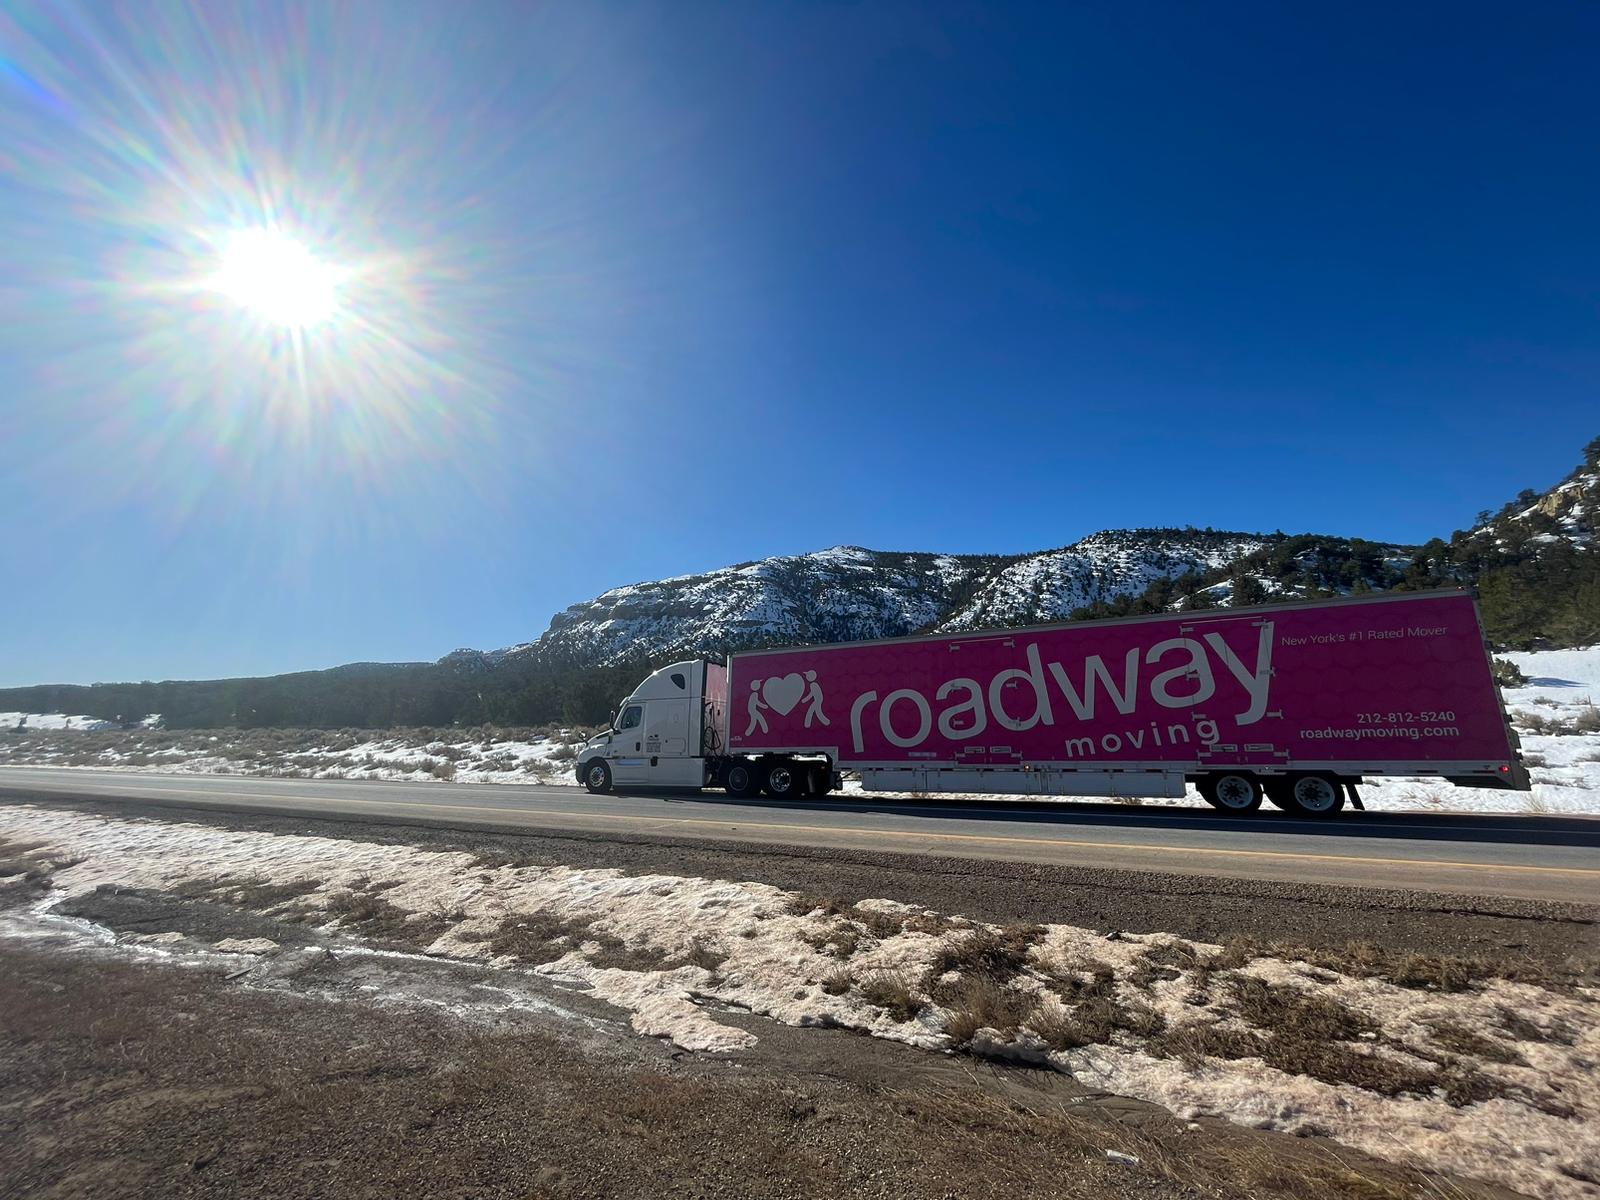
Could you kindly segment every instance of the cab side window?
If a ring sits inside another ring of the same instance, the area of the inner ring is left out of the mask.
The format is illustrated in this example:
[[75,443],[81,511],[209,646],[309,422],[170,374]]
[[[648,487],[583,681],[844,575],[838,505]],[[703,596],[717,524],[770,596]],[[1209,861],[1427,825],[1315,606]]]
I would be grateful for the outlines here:
[[620,725],[620,730],[626,730],[638,727],[642,719],[642,705],[631,705],[624,711]]

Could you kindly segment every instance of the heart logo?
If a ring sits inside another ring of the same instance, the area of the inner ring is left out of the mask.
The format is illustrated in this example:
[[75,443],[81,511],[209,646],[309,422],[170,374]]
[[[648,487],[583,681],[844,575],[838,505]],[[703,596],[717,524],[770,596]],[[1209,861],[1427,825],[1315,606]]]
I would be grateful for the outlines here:
[[782,677],[770,677],[764,683],[762,693],[764,701],[779,714],[786,715],[792,711],[801,699],[804,691],[804,680],[799,673],[791,673]]

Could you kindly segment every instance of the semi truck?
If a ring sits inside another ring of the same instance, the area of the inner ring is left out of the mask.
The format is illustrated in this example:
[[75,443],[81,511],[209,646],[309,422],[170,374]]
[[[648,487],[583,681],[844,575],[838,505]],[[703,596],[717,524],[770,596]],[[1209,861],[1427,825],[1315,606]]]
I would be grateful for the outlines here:
[[847,770],[869,791],[1136,799],[1185,796],[1189,784],[1217,811],[1251,815],[1266,801],[1302,816],[1328,816],[1361,803],[1358,785],[1371,776],[1433,777],[1460,786],[1529,790],[1530,784],[1497,682],[1473,594],[1456,590],[1388,594],[752,651],[674,663],[653,672],[618,707],[611,726],[581,748],[577,779],[593,793],[652,788],[720,788],[735,796],[787,799],[833,792]]

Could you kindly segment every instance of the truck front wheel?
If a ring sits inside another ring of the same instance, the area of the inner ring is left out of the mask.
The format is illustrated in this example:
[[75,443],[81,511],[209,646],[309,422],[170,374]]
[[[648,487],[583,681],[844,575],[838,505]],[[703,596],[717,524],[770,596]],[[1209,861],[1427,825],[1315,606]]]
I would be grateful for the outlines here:
[[593,794],[601,794],[608,793],[612,787],[612,777],[608,765],[602,759],[594,759],[584,767],[583,780],[588,791]]
[[1345,789],[1343,784],[1331,776],[1316,774],[1304,774],[1291,777],[1278,788],[1273,802],[1287,811],[1310,817],[1325,817],[1334,815],[1345,806]]
[[1220,811],[1244,815],[1256,812],[1261,807],[1263,792],[1260,783],[1253,775],[1245,772],[1223,772],[1203,777],[1197,785],[1201,795],[1210,805]]

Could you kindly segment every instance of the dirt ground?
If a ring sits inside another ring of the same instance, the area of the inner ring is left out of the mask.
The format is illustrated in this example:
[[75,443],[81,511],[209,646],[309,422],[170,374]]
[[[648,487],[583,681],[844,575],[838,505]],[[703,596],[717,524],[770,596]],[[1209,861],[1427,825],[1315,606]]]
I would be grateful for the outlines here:
[[[11,942],[0,951],[0,1193],[7,1197],[570,1197],[1145,1197],[1346,1196],[1363,1200],[1492,1193],[1385,1167],[1315,1139],[1295,1139],[1220,1126],[1191,1127],[1149,1106],[1097,1102],[1056,1077],[931,1057],[836,1031],[781,1031],[764,1023],[762,1057],[695,1058],[642,1039],[585,1039],[515,1021],[486,1026],[450,1014],[240,986],[216,971],[36,950]],[[1107,1149],[1133,1154],[1137,1164],[1107,1158]]]

